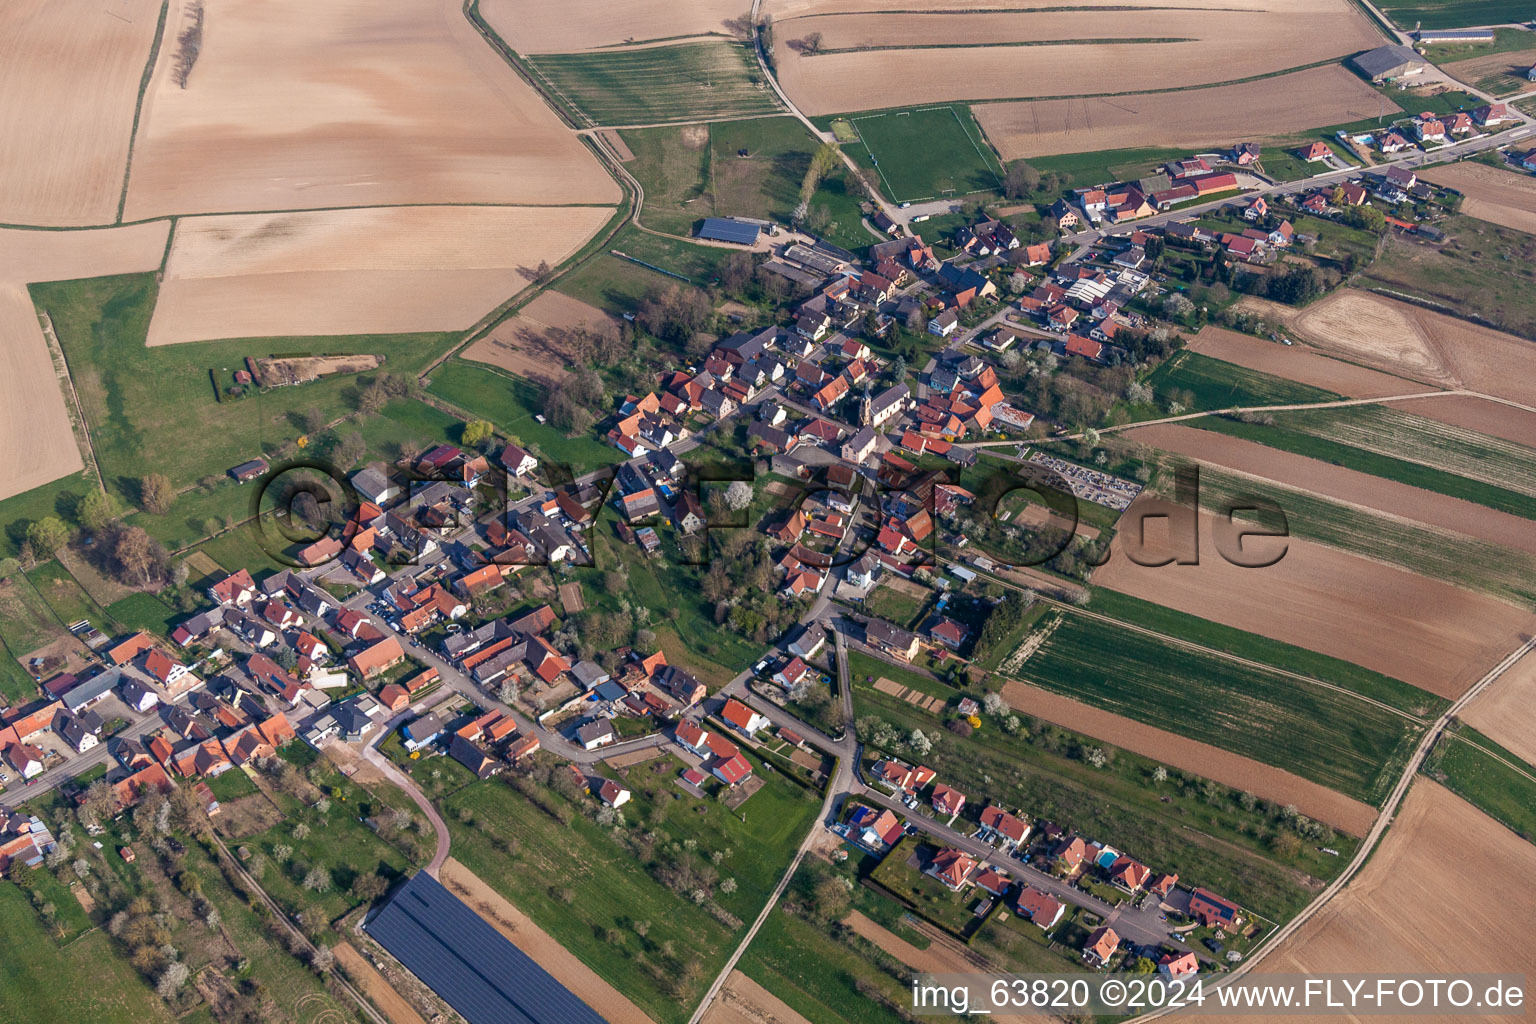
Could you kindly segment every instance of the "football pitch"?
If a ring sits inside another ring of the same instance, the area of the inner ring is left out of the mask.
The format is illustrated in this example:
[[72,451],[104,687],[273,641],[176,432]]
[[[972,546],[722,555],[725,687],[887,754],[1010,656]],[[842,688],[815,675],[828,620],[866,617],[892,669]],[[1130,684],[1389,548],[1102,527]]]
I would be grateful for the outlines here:
[[861,140],[848,148],[859,162],[875,169],[883,190],[896,202],[925,200],[999,189],[1003,172],[994,154],[988,148],[967,107],[948,105],[859,116],[849,119]]

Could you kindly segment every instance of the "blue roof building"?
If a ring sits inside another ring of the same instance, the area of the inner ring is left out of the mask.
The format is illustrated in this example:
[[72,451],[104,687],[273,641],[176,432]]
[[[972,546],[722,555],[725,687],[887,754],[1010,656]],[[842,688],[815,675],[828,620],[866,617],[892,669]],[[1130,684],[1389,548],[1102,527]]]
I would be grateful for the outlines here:
[[711,217],[704,220],[698,232],[699,238],[752,246],[757,240],[760,229],[754,224],[722,218]]

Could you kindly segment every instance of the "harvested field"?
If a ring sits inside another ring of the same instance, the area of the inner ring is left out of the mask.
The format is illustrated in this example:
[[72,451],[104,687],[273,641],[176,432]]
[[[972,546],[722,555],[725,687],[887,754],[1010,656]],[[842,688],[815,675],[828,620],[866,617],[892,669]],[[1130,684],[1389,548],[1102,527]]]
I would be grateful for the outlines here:
[[1461,387],[1536,407],[1536,345],[1510,334],[1477,325],[1376,294],[1345,288],[1295,313],[1288,325],[1300,339],[1377,368],[1448,387]]
[[1476,162],[1466,161],[1428,169],[1421,176],[1434,184],[1451,187],[1463,193],[1465,198],[1459,210],[1461,214],[1525,232],[1536,233],[1536,179],[1529,175],[1519,174]]
[[1219,327],[1206,326],[1194,336],[1188,347],[1192,351],[1241,366],[1354,398],[1372,398],[1431,391],[1436,389],[1395,376],[1355,365],[1302,346],[1286,346]]
[[[1260,141],[1320,126],[1345,123],[1376,116],[1381,95],[1340,65],[1328,65],[1269,79],[1207,89],[1087,99],[1066,99],[980,104],[975,109],[975,115],[1004,160],[1050,155],[1142,147],[1199,148],[1243,141]],[[1050,52],[1031,50],[1031,56]]]
[[[143,104],[125,211],[126,220],[159,215],[420,203],[546,203],[617,202],[620,191],[591,153],[476,32],[456,0],[411,0],[387,5],[351,0],[317,6],[298,0],[271,0],[261,4],[210,5],[202,51],[185,90],[174,81],[174,60],[159,60]],[[173,50],[190,0],[173,0],[161,51]]]
[[[1093,583],[1204,618],[1355,663],[1448,698],[1456,698],[1513,647],[1518,637],[1536,627],[1536,616],[1490,596],[1472,592],[1295,536],[1288,540],[1285,557],[1267,569],[1245,569],[1232,565],[1214,549],[1214,516],[1200,516],[1200,565],[1149,568],[1134,564],[1124,554],[1125,530],[1113,541],[1111,560],[1094,573]],[[1150,518],[1148,551],[1155,555],[1166,548],[1166,522]]]
[[724,23],[744,16],[751,5],[740,0],[692,0],[685,4],[669,0],[576,0],[556,5],[533,0],[481,0],[480,13],[489,25],[518,53],[572,52],[647,41],[710,34],[732,34]]
[[1536,554],[1536,527],[1531,520],[1453,497],[1368,474],[1218,432],[1172,423],[1139,428],[1128,432],[1136,441],[1207,463],[1218,465],[1245,475],[1256,476],[1344,502],[1384,512],[1493,543]]
[[1458,717],[1530,764],[1536,765],[1536,656],[1528,654],[1463,709]]
[[[1281,10],[1250,0],[1206,0],[1128,14],[1118,0],[1092,0],[1069,8],[1005,11],[934,0],[894,11],[846,0],[775,0],[764,7],[774,18],[774,54],[781,84],[800,108],[812,115],[890,107],[894,96],[904,105],[949,101],[1107,94],[1177,89],[1283,71],[1374,46],[1380,37],[1359,13],[1341,0],[1305,0]],[[801,41],[819,32],[820,49],[808,56]],[[1311,27],[1307,33],[1294,32],[1298,17]],[[1246,55],[1241,64],[1233,62],[1235,52]]]
[[83,469],[84,462],[72,427],[76,413],[67,399],[26,285],[31,283],[156,269],[162,260],[168,224],[161,222],[84,232],[0,230],[0,468],[0,499],[11,497]]
[[393,1024],[425,1024],[422,1017],[356,949],[347,942],[341,942],[332,948],[338,963],[346,972],[349,979],[358,984],[369,998]]
[[362,209],[195,218],[179,221],[148,335],[149,346],[225,338],[422,332],[465,328],[529,284],[540,261],[557,264],[580,248],[612,214],[604,207],[433,207]]
[[651,1019],[620,992],[557,943],[529,918],[457,860],[450,857],[441,869],[440,880],[515,945],[533,959],[557,981],[575,993],[610,1024],[652,1024]]
[[[1382,845],[1355,880],[1256,968],[1256,973],[1397,972],[1424,975],[1460,971],[1515,973],[1528,971],[1531,942],[1536,942],[1536,921],[1528,915],[1509,915],[1506,901],[1490,897],[1489,879],[1521,877],[1536,870],[1536,849],[1437,783],[1421,777],[1412,787]],[[1501,1022],[1514,1017],[1475,1013],[1461,1016],[1417,1016],[1421,1022]],[[1249,1014],[1242,1019],[1257,1022],[1335,1022],[1339,1017]],[[1448,941],[1446,921],[1455,921],[1454,934],[1466,937],[1499,933],[1505,939],[1494,943]],[[1189,1015],[1166,1018],[1171,1021],[1194,1022],[1209,1018]]]
[[1186,771],[1280,804],[1294,804],[1299,811],[1358,837],[1367,833],[1378,812],[1370,805],[1276,767],[1109,712],[1035,686],[1012,680],[1003,685],[1002,694],[1012,708]]
[[1442,71],[1454,78],[1495,95],[1503,95],[1524,92],[1530,88],[1530,81],[1526,76],[1536,59],[1536,48],[1483,55],[1440,65]]
[[738,970],[732,972],[702,1019],[701,1024],[813,1024],[809,1020],[762,986]]
[[1529,444],[1536,435],[1536,412],[1528,411],[1473,396],[1448,396],[1431,402],[1415,403],[1410,406],[1416,414],[1449,425],[1524,444]]
[[126,170],[140,82],[153,45],[161,5],[159,0],[13,0],[0,7],[0,200],[0,223],[72,226],[110,223],[115,217]]
[[521,377],[543,383],[557,382],[569,376],[574,362],[571,343],[573,331],[583,328],[592,331],[617,332],[620,321],[602,310],[555,291],[545,291],[464,351],[463,358],[493,365]]

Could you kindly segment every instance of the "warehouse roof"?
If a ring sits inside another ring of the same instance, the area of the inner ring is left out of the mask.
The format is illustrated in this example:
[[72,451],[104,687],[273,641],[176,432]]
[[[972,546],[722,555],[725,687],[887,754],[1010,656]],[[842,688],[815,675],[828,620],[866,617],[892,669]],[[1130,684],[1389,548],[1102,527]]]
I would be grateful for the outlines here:
[[602,1018],[425,871],[418,872],[363,928],[471,1024],[606,1024]]
[[757,241],[759,230],[758,225],[722,218],[706,218],[698,232],[698,237],[706,239],[749,245],[753,244]]

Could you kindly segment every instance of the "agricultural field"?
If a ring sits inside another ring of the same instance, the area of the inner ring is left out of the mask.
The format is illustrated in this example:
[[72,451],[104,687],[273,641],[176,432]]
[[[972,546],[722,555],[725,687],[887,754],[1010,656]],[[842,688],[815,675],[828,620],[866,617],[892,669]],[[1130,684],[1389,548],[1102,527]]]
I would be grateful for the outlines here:
[[83,461],[74,428],[76,414],[65,394],[36,310],[25,288],[29,283],[123,272],[153,270],[161,265],[169,227],[165,222],[87,232],[0,230],[0,467],[0,499],[9,498],[83,469]]
[[1156,394],[1168,398],[1178,394],[1187,411],[1206,411],[1226,408],[1324,402],[1337,400],[1340,396],[1333,392],[1211,357],[1192,350],[1183,350],[1164,361],[1146,380]]
[[646,192],[640,219],[649,227],[675,234],[690,234],[695,223],[705,216],[742,216],[788,222],[798,201],[800,186],[818,143],[794,117],[767,117],[732,122],[626,130],[620,134],[635,156],[624,168],[638,179]]
[[1067,614],[1055,624],[1048,615],[1039,628],[1052,630],[1043,644],[1016,668],[1007,660],[1002,669],[1038,686],[1284,769],[1372,803],[1380,800],[1422,730],[1404,717],[1348,694],[1303,682],[1256,665],[1244,665],[1216,655],[1190,649],[1106,622]]
[[[773,55],[780,82],[792,100],[808,115],[885,108],[898,96],[903,104],[1121,94],[1170,90],[1277,74],[1357,52],[1379,43],[1379,34],[1361,13],[1341,0],[1305,0],[1282,11],[1251,1],[1206,0],[1177,8],[1138,10],[1133,18],[1107,0],[1076,7],[1020,10],[960,9],[948,4],[926,3],[896,11],[851,9],[836,0],[770,0],[762,8],[773,17]],[[1310,26],[1310,32],[1294,32],[1298,18]]]
[[0,10],[0,133],[0,223],[73,227],[113,222],[123,188],[141,83],[156,39],[162,5],[156,0],[113,0],[98,7],[47,0],[15,0]]
[[414,374],[453,340],[447,335],[408,335],[253,339],[148,348],[144,343],[157,291],[153,275],[128,275],[34,285],[31,292],[38,307],[50,311],[73,376],[107,486],[131,504],[137,500],[137,481],[148,472],[163,472],[181,489],[209,477],[220,478],[229,467],[293,440],[305,431],[295,418],[313,406],[329,421],[353,412],[358,380],[341,377],[281,389],[243,400],[217,401],[210,380],[211,368],[222,376],[239,367],[239,356],[354,351],[383,355],[390,373]]
[[962,105],[947,105],[851,116],[848,120],[859,136],[859,143],[845,145],[844,150],[878,178],[882,192],[895,202],[922,200],[995,190],[1001,187],[1003,171],[968,109]]
[[[1434,391],[1431,387],[1339,359],[1305,346],[1288,346],[1207,324],[1194,336],[1188,346],[1189,351],[1211,359],[1233,364],[1250,371],[1295,382],[1318,391],[1337,392],[1347,398],[1373,398]],[[1262,308],[1267,314],[1282,309],[1276,304],[1266,302]]]
[[[1360,280],[1363,287],[1377,287],[1419,298],[1467,316],[1478,317],[1503,330],[1525,338],[1536,337],[1536,275],[1531,262],[1536,253],[1536,236],[1465,216],[1449,217],[1438,226],[1450,237],[1443,244],[1422,244],[1394,234],[1384,239],[1381,255]],[[1450,333],[1447,345],[1467,344],[1475,353],[1491,348],[1465,338],[1499,336],[1499,331],[1465,324]],[[1411,314],[1406,308],[1396,320],[1406,317],[1423,322],[1444,322],[1451,317],[1415,308]],[[1529,354],[1531,346],[1523,340],[1515,343]],[[1490,361],[1503,366],[1503,351]],[[1342,290],[1334,295],[1355,294],[1352,290]]]
[[1411,30],[1418,26],[1427,29],[1442,29],[1472,26],[1517,24],[1529,20],[1529,8],[1514,0],[1386,0],[1377,6],[1400,27]]
[[[1464,969],[1470,955],[1466,944],[1446,941],[1445,922],[1454,920],[1456,932],[1465,936],[1503,933],[1506,941],[1477,944],[1477,970],[1514,973],[1528,968],[1530,943],[1536,942],[1536,924],[1523,915],[1512,922],[1503,901],[1489,898],[1490,880],[1519,877],[1536,869],[1536,849],[1443,787],[1421,778],[1410,790],[1382,844],[1356,879],[1337,897],[1256,967],[1256,977],[1274,973],[1371,972],[1391,963],[1393,970],[1431,973]],[[1468,1024],[1497,1024],[1510,1018],[1497,1012],[1459,1016]],[[1206,1019],[1197,1015],[1175,1015],[1166,1019],[1191,1024]]]
[[[1278,494],[1290,520],[1293,534],[1285,542],[1284,558],[1264,569],[1242,569],[1221,556],[1212,540],[1217,518],[1205,513],[1200,518],[1200,565],[1143,567],[1125,557],[1126,529],[1118,533],[1109,561],[1093,573],[1093,584],[1195,616],[1346,661],[1448,698],[1455,698],[1516,646],[1518,635],[1536,626],[1536,616],[1491,596],[1473,592],[1378,560],[1392,550],[1378,534],[1387,520],[1370,516],[1359,528],[1372,552],[1364,556],[1298,535],[1302,525],[1321,514],[1341,517],[1331,532],[1343,534],[1345,506],[1313,509],[1300,491]],[[1422,546],[1440,543],[1419,527],[1402,540],[1405,560],[1435,554]],[[1152,518],[1146,522],[1150,552],[1166,550],[1167,524]],[[1216,472],[1202,472],[1202,494],[1208,508],[1221,497],[1213,489]],[[1161,507],[1146,498],[1131,514]]]
[[558,265],[583,247],[613,213],[602,206],[482,207],[422,206],[191,218],[178,222],[148,335],[149,346],[230,338],[401,333],[465,329],[536,280],[539,264]]
[[1532,85],[1527,75],[1536,60],[1536,36],[1528,32],[1506,33],[1518,37],[1513,41],[1523,44],[1520,48],[1489,53],[1440,65],[1441,69],[1458,80],[1496,96],[1510,95],[1529,91]]
[[518,310],[515,315],[499,323],[461,353],[463,358],[490,365],[514,375],[543,384],[549,384],[568,378],[574,361],[570,344],[571,335],[577,331],[612,332],[619,330],[620,320],[597,308],[552,290],[545,290]]
[[1515,479],[1507,487],[1494,480],[1474,479],[1427,463],[1421,456],[1444,451],[1406,425],[1401,457],[1331,436],[1316,420],[1293,423],[1291,414],[1272,414],[1274,423],[1213,416],[1182,424],[1162,424],[1127,432],[1132,440],[1245,475],[1270,479],[1333,499],[1359,505],[1536,554],[1536,542],[1530,521],[1536,518],[1536,499]]
[[1513,756],[1529,764],[1536,764],[1536,658],[1527,655],[1461,710],[1458,717],[1469,726],[1473,727],[1512,752]]
[[1423,767],[1424,772],[1528,842],[1536,843],[1536,768],[1471,727],[1457,722],[1440,737]]
[[[720,269],[730,253],[726,248],[698,245],[683,239],[654,235],[627,224],[604,250],[560,277],[555,286],[559,292],[616,315],[637,310],[649,293],[684,282],[705,286],[718,280]],[[617,251],[634,258],[628,261],[612,254]],[[643,266],[632,260],[641,260],[651,266]]]
[[503,433],[524,443],[537,445],[547,458],[569,464],[577,474],[612,464],[615,460],[615,450],[589,433],[569,438],[553,427],[538,423],[534,418],[542,408],[543,387],[531,381],[512,377],[486,366],[454,359],[433,370],[429,392],[476,417],[489,420]]
[[559,53],[670,40],[694,36],[736,34],[737,28],[726,23],[740,20],[746,11],[737,0],[699,0],[682,5],[669,0],[580,0],[555,6],[534,0],[477,0],[477,12],[510,47],[524,54]]
[[781,108],[746,47],[738,42],[711,40],[584,53],[546,54],[523,57],[538,79],[577,122],[584,125],[648,125],[705,118],[726,118],[779,112]]
[[[1425,180],[1461,191],[1465,197],[1459,209],[1460,214],[1504,227],[1528,233],[1536,233],[1536,177],[1494,167],[1475,161],[1463,161],[1426,170],[1422,176]],[[1536,58],[1524,61],[1527,71]]]
[[[128,185],[124,218],[355,206],[492,203],[519,204],[617,203],[621,193],[598,161],[473,27],[457,0],[416,0],[392,5],[344,4],[316,8],[299,0],[279,0],[262,5],[207,6],[201,49],[183,87],[175,58],[158,61],[143,104]],[[162,54],[174,55],[192,18],[191,0],[172,0],[161,41]]]
[[[1312,128],[1375,117],[1381,105],[1379,95],[1357,76],[1336,63],[1255,81],[1206,88],[1127,95],[976,104],[973,113],[1004,161],[1129,146],[1157,146],[1199,151],[1208,148],[1226,149],[1238,141],[1262,141]],[[1395,104],[1388,103],[1386,114],[1400,113]]]

